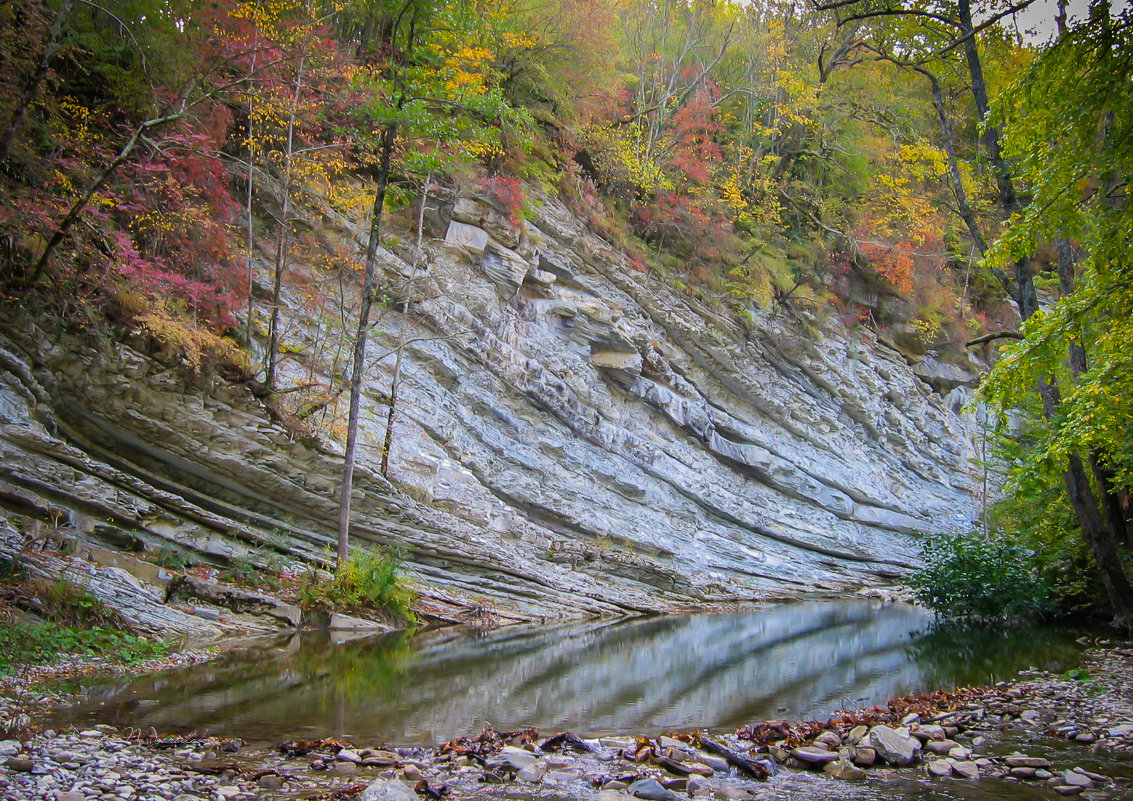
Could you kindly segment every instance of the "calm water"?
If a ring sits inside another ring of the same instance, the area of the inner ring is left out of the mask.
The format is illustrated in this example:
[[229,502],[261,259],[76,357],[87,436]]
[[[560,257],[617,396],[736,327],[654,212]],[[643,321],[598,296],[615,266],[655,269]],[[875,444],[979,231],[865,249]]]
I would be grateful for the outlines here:
[[416,636],[399,634],[335,644],[324,634],[303,634],[232,654],[204,666],[91,686],[89,703],[64,714],[59,723],[111,723],[183,733],[222,734],[270,744],[299,737],[350,737],[354,742],[427,745],[478,731],[490,723],[500,729],[536,726],[548,733],[568,729],[584,735],[728,728],[773,717],[823,718],[839,708],[883,703],[892,696],[928,689],[1001,680],[1030,665],[1060,671],[1075,665],[1080,652],[1071,633],[1039,629],[931,630],[932,616],[914,607],[845,600],[787,604],[757,611],[582,624],[512,627],[482,634],[443,630]]

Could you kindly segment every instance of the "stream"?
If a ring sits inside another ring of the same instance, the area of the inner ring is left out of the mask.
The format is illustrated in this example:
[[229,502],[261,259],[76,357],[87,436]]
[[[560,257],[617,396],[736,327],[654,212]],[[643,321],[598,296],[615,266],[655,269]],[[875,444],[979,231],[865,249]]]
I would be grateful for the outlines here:
[[481,633],[446,628],[415,635],[399,633],[335,643],[327,633],[305,633],[258,643],[199,666],[136,678],[105,679],[84,685],[86,700],[56,714],[56,723],[87,726],[102,723],[186,734],[190,732],[240,737],[252,744],[273,745],[290,739],[335,737],[367,742],[430,746],[457,736],[475,734],[489,724],[504,730],[536,725],[545,733],[570,730],[584,736],[705,729],[722,730],[770,718],[822,719],[843,708],[884,704],[890,697],[919,691],[1004,680],[1029,667],[1061,672],[1075,665],[1082,650],[1073,641],[1081,632],[1044,628],[934,628],[931,614],[912,606],[854,599],[799,602],[734,613],[509,627]]

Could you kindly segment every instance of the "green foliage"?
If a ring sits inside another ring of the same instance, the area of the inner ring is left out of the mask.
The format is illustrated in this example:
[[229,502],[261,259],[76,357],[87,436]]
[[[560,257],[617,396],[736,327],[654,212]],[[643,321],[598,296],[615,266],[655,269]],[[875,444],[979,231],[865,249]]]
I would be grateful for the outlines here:
[[168,651],[165,644],[118,630],[100,627],[88,628],[65,627],[51,622],[36,624],[17,622],[0,628],[0,675],[7,675],[20,666],[52,664],[61,656],[100,657],[112,664],[130,664],[164,655]]
[[[1114,472],[1116,487],[1133,488],[1133,351],[1129,349],[1133,328],[1133,210],[1124,190],[1133,162],[1133,17],[1129,10],[1110,18],[1108,7],[1095,2],[1089,16],[1048,49],[1000,99],[997,114],[1005,129],[1004,149],[1030,187],[1031,203],[1008,226],[987,257],[990,264],[1004,267],[1058,236],[1075,243],[1074,290],[1032,316],[1021,329],[1026,338],[1008,348],[980,392],[997,409],[1023,406],[1039,380],[1057,379],[1063,399],[1050,426],[1041,432],[1031,452],[1032,469],[1060,474],[1070,453],[1096,453],[1103,466]],[[1087,370],[1071,375],[1065,357],[1071,346],[1085,349]]]
[[1052,612],[1059,615],[1090,614],[1100,611],[1105,595],[1093,557],[1079,533],[1077,521],[1060,475],[1034,469],[1032,461],[1026,458],[1034,439],[1017,430],[1003,441],[997,450],[1012,468],[1009,475],[1006,496],[990,509],[990,522],[1006,536],[1032,553],[1031,562],[1042,585],[1046,587]]
[[38,581],[25,582],[21,587],[24,593],[38,599],[42,616],[48,620],[65,627],[115,628],[121,624],[121,620],[117,613],[107,607],[88,591],[77,587],[62,577],[52,582]]
[[315,570],[310,573],[299,594],[299,605],[307,610],[320,609],[334,611],[377,611],[385,614],[395,621],[414,623],[416,619],[411,608],[416,595],[400,574],[401,555],[396,551],[357,550],[329,581],[320,581]]
[[1021,545],[999,534],[984,537],[978,534],[949,536],[929,536],[922,544],[922,555],[926,565],[910,577],[908,582],[917,600],[944,618],[965,618],[992,619],[1035,614],[1046,607],[1047,590],[1039,580],[1032,563],[1032,553]]

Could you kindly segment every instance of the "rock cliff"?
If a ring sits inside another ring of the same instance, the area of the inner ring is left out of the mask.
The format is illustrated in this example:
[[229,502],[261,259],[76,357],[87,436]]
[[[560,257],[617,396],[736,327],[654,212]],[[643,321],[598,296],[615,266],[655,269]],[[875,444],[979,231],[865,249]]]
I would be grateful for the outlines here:
[[[409,223],[381,254],[387,298],[367,368],[353,541],[401,545],[433,613],[446,618],[489,607],[506,620],[674,610],[714,603],[890,582],[915,561],[917,531],[964,531],[978,512],[972,423],[961,414],[955,394],[946,399],[917,377],[902,356],[871,338],[782,312],[753,309],[744,324],[671,290],[661,279],[628,268],[623,257],[553,199],[543,199],[528,222],[517,226],[485,197],[454,197],[429,211],[426,243],[418,255]],[[129,332],[109,340],[48,330],[43,319],[5,319],[0,343],[0,541],[9,552],[56,525],[87,545],[223,564],[239,561],[323,560],[334,533],[341,456],[339,403],[308,419],[322,434],[308,439],[278,424],[247,384],[196,379]],[[288,293],[282,387],[341,384],[342,343],[356,277],[291,268],[329,296],[341,290],[338,314],[318,313],[299,288]],[[394,372],[399,378],[389,481],[377,471]],[[323,220],[328,236],[347,241],[360,235]]]

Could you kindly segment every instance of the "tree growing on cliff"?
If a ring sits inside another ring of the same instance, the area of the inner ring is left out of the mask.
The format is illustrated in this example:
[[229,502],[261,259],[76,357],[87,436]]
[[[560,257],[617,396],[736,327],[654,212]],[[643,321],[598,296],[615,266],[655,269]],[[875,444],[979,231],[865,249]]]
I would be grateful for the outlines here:
[[499,88],[488,51],[473,45],[484,25],[482,6],[472,0],[443,4],[430,0],[376,0],[352,7],[353,15],[344,15],[340,21],[356,31],[362,65],[355,76],[361,99],[357,141],[371,145],[374,192],[363,269],[363,284],[354,341],[343,475],[340,493],[337,562],[343,566],[348,559],[352,488],[358,441],[358,427],[366,351],[373,305],[385,301],[377,279],[385,207],[396,175],[424,177],[447,166],[500,152],[506,137],[528,126],[530,117],[509,105]]

